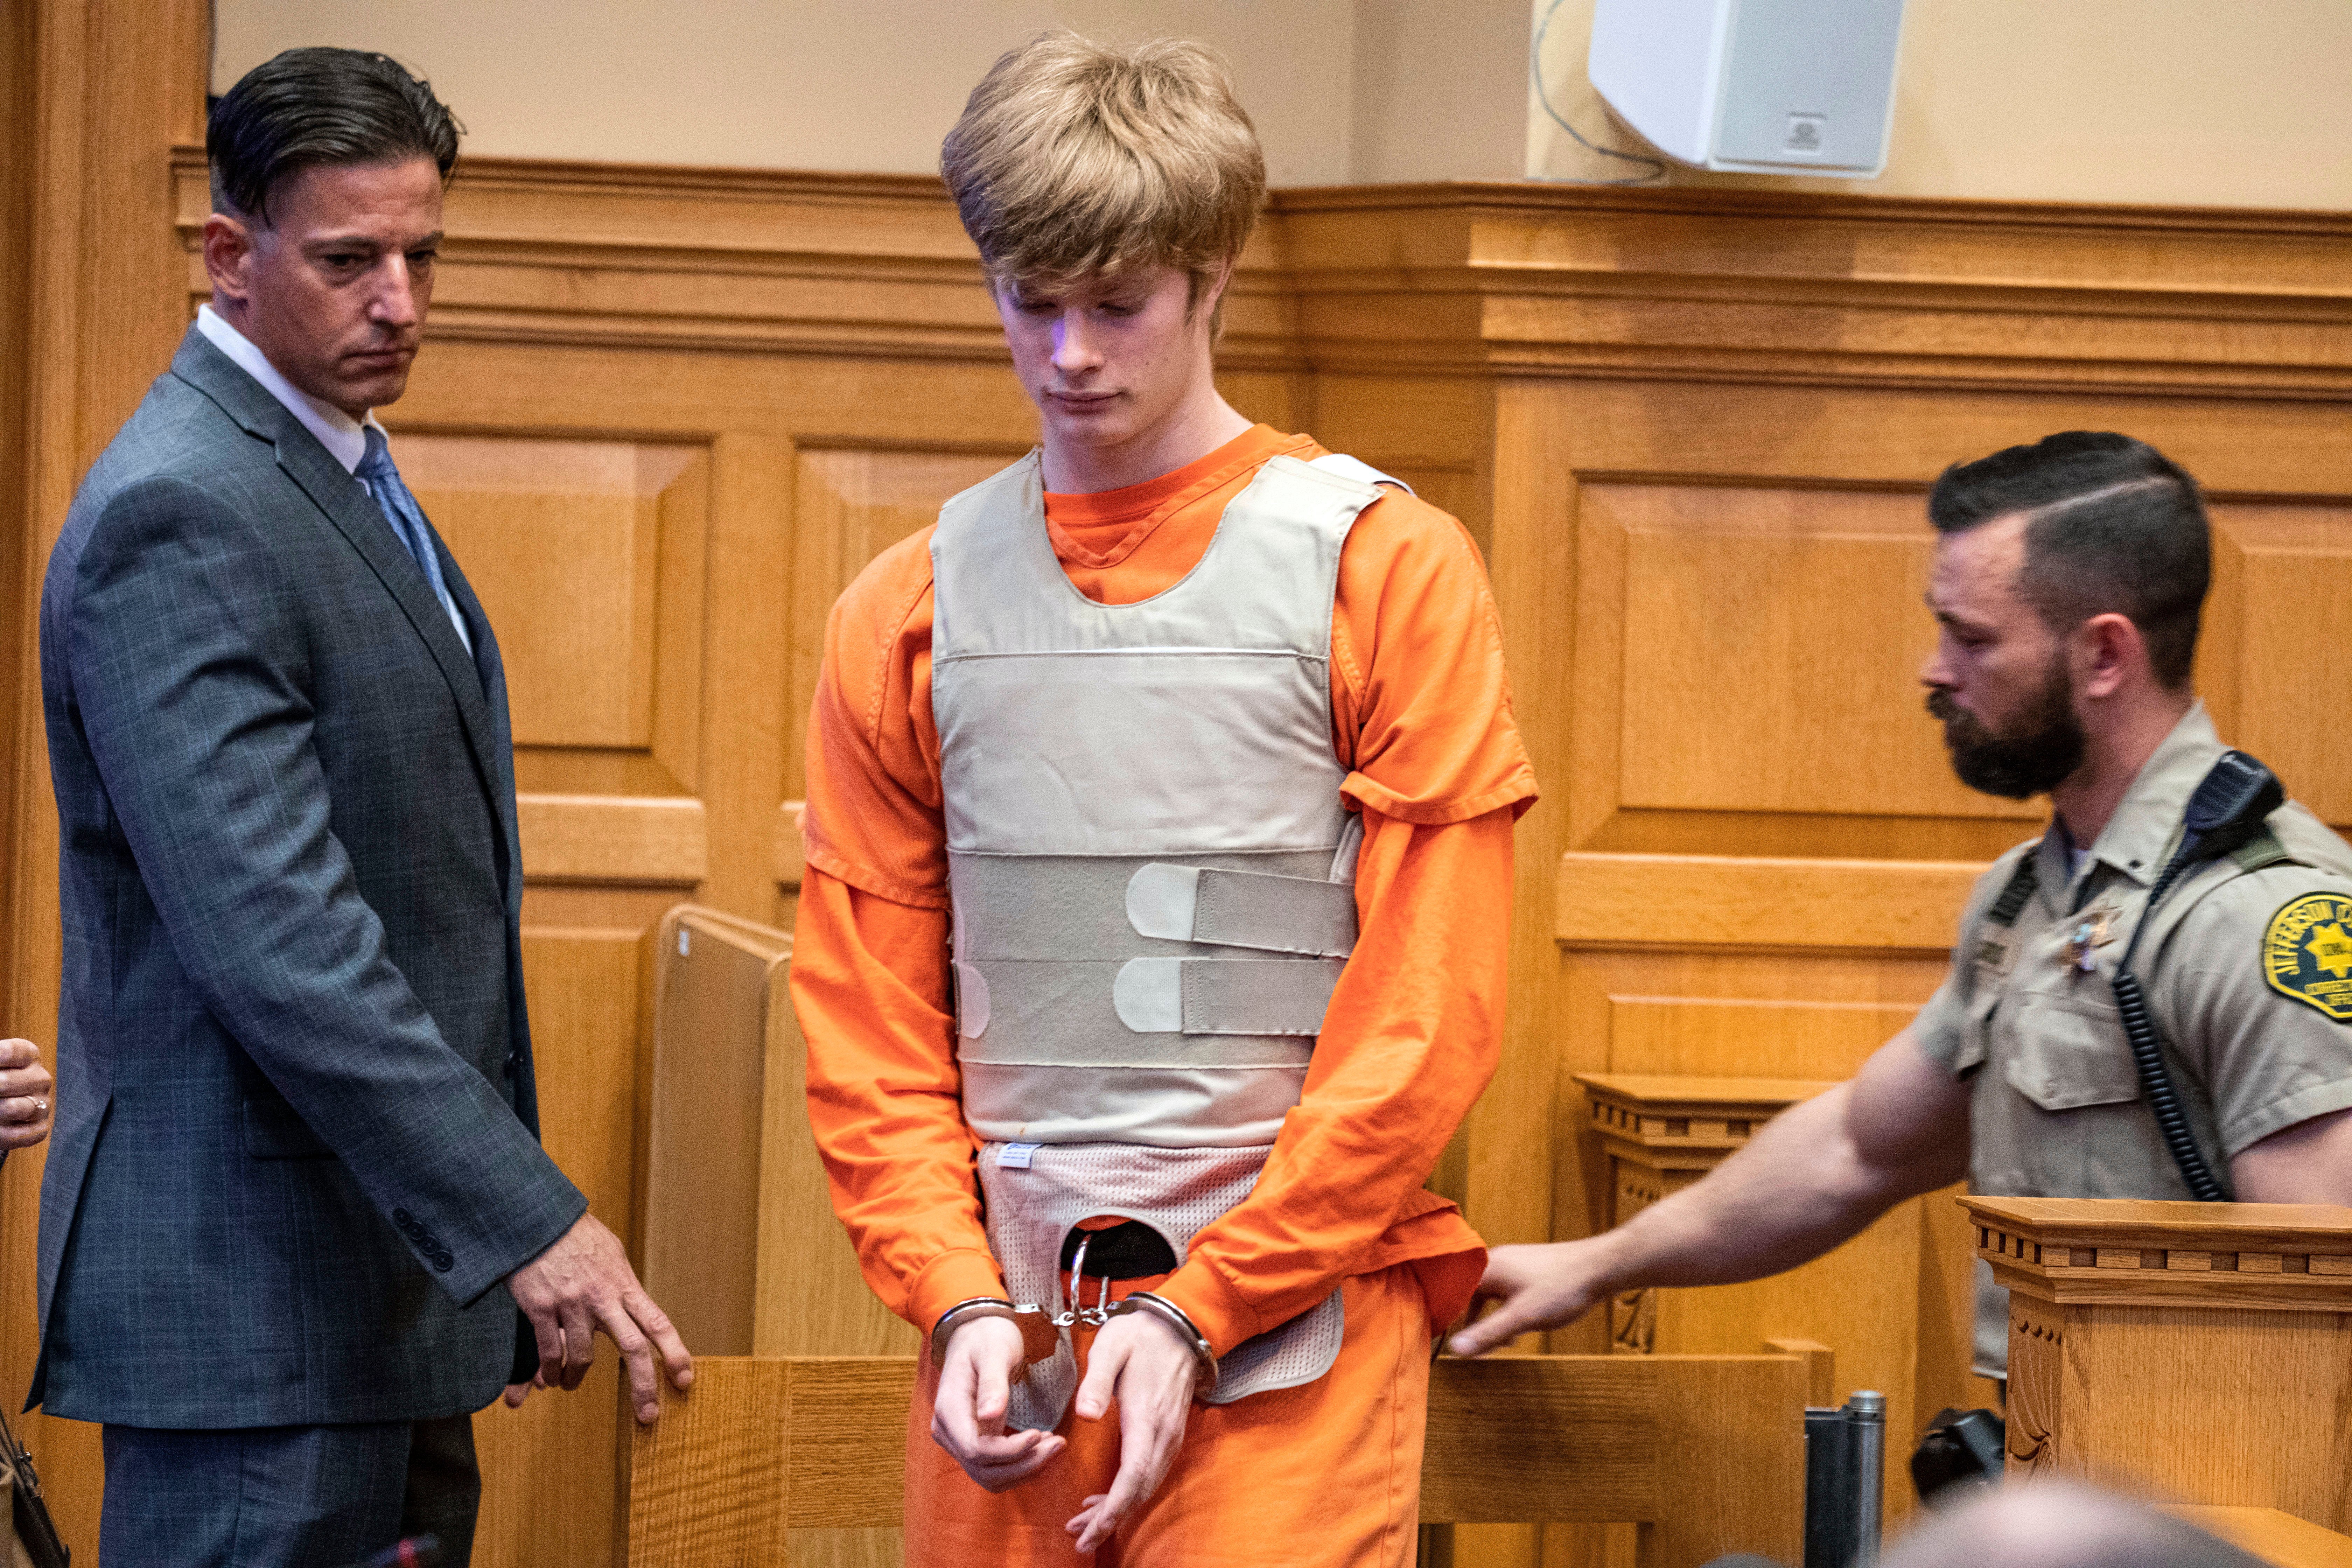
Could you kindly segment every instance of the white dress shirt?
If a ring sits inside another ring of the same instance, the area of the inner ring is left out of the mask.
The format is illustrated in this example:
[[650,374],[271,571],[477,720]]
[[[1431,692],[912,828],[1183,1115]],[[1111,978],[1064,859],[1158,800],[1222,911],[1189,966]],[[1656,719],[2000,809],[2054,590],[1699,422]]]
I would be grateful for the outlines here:
[[[319,440],[330,455],[348,472],[354,472],[366,453],[366,427],[381,428],[372,411],[357,420],[341,408],[309,395],[287,379],[260,349],[224,320],[209,303],[200,306],[195,322],[198,331],[280,403]],[[444,592],[441,602],[464,646],[472,653],[472,638],[452,597]]]

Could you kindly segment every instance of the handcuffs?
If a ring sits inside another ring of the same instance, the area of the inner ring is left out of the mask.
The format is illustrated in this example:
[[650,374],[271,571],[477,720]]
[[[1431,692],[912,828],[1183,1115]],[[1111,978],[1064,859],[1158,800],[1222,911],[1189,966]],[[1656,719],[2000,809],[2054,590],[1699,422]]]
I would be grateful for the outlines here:
[[1013,1321],[1023,1337],[1023,1374],[1029,1366],[1055,1356],[1074,1324],[1100,1329],[1113,1318],[1141,1312],[1155,1316],[1172,1328],[1195,1356],[1200,1370],[1193,1391],[1196,1400],[1215,1390],[1221,1371],[1210,1340],[1177,1304],[1150,1291],[1136,1291],[1114,1303],[1108,1300],[1112,1280],[1104,1277],[1099,1300],[1092,1307],[1079,1305],[1087,1237],[1082,1237],[1070,1271],[1074,1283],[1071,1306],[1060,1309],[1056,1283],[1057,1310],[1050,1314],[1039,1303],[1017,1304],[1003,1297],[971,1297],[950,1306],[933,1324],[929,1337],[934,1367],[943,1367],[950,1336],[963,1322],[982,1318],[1002,1318]]

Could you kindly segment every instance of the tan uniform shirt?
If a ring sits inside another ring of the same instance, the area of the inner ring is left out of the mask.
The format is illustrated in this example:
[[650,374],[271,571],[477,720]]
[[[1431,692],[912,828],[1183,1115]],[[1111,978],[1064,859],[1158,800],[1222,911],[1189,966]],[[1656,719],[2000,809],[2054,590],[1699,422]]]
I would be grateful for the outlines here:
[[[2077,872],[2058,829],[2003,855],[1977,884],[1962,920],[1949,975],[1912,1026],[1927,1054],[1971,1088],[1971,1188],[1979,1194],[2182,1200],[2191,1196],[2147,1109],[2111,990],[2116,964],[2132,941],[2155,881],[2179,846],[2188,800],[2224,749],[2200,702],[2187,714],[2143,768]],[[2314,1117],[2352,1106],[2352,847],[2292,802],[2268,819],[2280,858],[2249,870],[2245,856],[2213,860],[2176,880],[2132,958],[2198,1146],[2226,1189],[2229,1159],[2259,1140]],[[2007,1352],[2007,1296],[1978,1263],[1977,1371],[2003,1376]],[[2006,928],[1990,912],[2026,857],[2035,857],[2036,886]]]

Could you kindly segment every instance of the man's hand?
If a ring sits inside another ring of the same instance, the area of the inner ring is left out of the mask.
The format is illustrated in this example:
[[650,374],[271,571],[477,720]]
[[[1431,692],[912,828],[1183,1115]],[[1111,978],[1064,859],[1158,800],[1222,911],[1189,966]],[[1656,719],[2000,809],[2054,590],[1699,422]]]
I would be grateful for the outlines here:
[[1554,1244],[1507,1246],[1493,1248],[1472,1306],[1489,1300],[1498,1303],[1495,1311],[1472,1322],[1451,1337],[1448,1347],[1458,1356],[1481,1355],[1525,1331],[1559,1327],[1575,1321],[1612,1292],[1602,1268],[1601,1237]]
[[[665,1314],[644,1291],[617,1237],[590,1214],[586,1214],[537,1258],[514,1271],[508,1282],[516,1303],[533,1325],[541,1360],[535,1384],[576,1389],[593,1362],[593,1333],[601,1331],[612,1340],[624,1359],[634,1407],[640,1424],[651,1424],[658,1415],[658,1391],[653,1358],[656,1352],[676,1388],[688,1389],[692,1380],[691,1357]],[[520,1405],[516,1384],[507,1391],[509,1405]]]
[[1003,1425],[1013,1383],[1024,1369],[1024,1341],[1018,1326],[1001,1317],[979,1317],[956,1325],[949,1339],[934,1399],[930,1435],[976,1484],[991,1493],[1002,1492],[1033,1477],[1066,1447],[1066,1438],[1037,1430],[1006,1433]]
[[28,1039],[14,1038],[0,1041],[0,1151],[26,1147],[41,1142],[49,1135],[53,1118],[51,1103],[53,1082],[49,1070],[41,1063],[39,1047]]
[[509,1409],[520,1409],[530,1393],[547,1386],[543,1373],[536,1373],[530,1381],[508,1384],[502,1395],[503,1402]]
[[1200,1363],[1193,1348],[1157,1314],[1136,1312],[1113,1318],[1096,1334],[1090,1352],[1086,1377],[1076,1397],[1076,1414],[1086,1420],[1101,1420],[1115,1401],[1120,1413],[1120,1463],[1108,1492],[1087,1497],[1081,1510],[1066,1525],[1079,1554],[1091,1553],[1109,1540],[1118,1524],[1154,1493],[1182,1442]]

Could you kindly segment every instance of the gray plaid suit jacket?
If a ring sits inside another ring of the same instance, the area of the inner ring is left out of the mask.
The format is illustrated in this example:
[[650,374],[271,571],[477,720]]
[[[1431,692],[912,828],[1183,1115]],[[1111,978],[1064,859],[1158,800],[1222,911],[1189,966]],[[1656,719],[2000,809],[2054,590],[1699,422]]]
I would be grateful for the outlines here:
[[47,568],[40,626],[41,683],[60,826],[64,979],[58,1042],[57,1121],[43,1184],[39,1244],[41,1349],[29,1401],[72,1418],[158,1427],[227,1427],[427,1419],[487,1405],[521,1360],[518,1314],[501,1281],[570,1226],[586,1203],[541,1149],[520,964],[520,883],[506,691],[498,648],[480,605],[445,548],[442,567],[478,650],[470,658],[420,571],[365,491],[269,393],[194,331],[83,483]]

